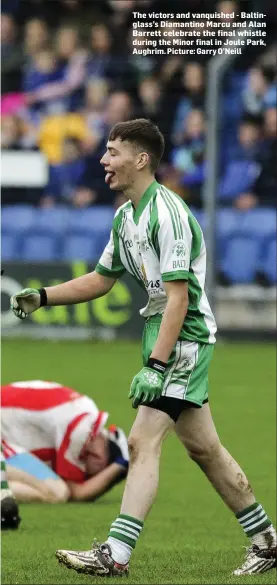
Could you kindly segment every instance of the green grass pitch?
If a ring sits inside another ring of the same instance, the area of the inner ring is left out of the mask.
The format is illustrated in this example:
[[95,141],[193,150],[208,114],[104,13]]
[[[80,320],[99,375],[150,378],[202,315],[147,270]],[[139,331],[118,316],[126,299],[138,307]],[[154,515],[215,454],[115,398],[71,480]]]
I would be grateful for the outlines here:
[[[247,541],[231,512],[225,507],[195,464],[187,458],[176,438],[172,436],[167,441],[163,449],[158,497],[133,555],[128,583],[139,584],[157,583],[166,584],[276,583],[275,570],[256,577],[232,577],[230,572],[241,563]],[[276,496],[275,473],[275,397],[275,347],[270,345],[218,343],[210,373],[210,402],[222,441],[245,470],[257,496],[275,523],[275,500]],[[128,431],[136,414],[126,396],[132,376],[141,368],[140,345],[134,342],[99,343],[93,342],[61,342],[4,340],[2,344],[2,383],[25,379],[54,379],[92,396],[100,407],[110,412],[110,423],[115,422]],[[95,579],[77,574],[58,564],[54,555],[56,548],[88,549],[94,537],[105,539],[110,524],[118,514],[124,485],[119,485],[96,503],[53,505],[21,505],[22,524],[18,532],[2,534],[2,584],[43,584],[112,583],[107,579]],[[123,582],[114,578],[113,583]]]

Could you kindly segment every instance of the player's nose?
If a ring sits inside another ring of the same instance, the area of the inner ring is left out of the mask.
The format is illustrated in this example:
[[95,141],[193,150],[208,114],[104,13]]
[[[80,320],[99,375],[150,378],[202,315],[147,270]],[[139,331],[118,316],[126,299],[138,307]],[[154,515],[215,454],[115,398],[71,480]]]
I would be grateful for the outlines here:
[[108,164],[107,155],[107,153],[105,153],[102,157],[100,161],[100,164],[103,165],[103,166]]

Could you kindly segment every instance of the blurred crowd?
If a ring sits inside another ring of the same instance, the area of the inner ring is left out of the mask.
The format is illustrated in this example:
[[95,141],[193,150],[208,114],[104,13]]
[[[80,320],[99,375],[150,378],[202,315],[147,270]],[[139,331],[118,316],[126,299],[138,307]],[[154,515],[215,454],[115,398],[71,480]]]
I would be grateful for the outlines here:
[[[132,10],[172,12],[175,1],[135,0],[7,0],[3,0],[1,19],[2,81],[1,104],[1,150],[41,150],[49,162],[49,181],[46,187],[36,195],[36,203],[46,208],[61,203],[80,208],[99,203],[117,206],[123,202],[122,195],[111,193],[104,183],[103,171],[99,162],[110,128],[117,122],[136,117],[149,117],[158,124],[166,138],[166,152],[157,178],[180,194],[192,206],[202,208],[202,186],[207,172],[205,159],[206,137],[205,101],[206,95],[207,57],[188,58],[182,56],[164,57],[132,55]],[[220,113],[221,127],[219,199],[221,205],[247,209],[255,206],[276,206],[276,123],[276,45],[274,41],[275,24],[268,32],[268,45],[263,52],[258,48],[237,61],[225,80]],[[239,2],[228,0],[213,2],[206,0],[205,11],[231,12],[239,10]],[[182,10],[204,11],[202,0],[182,0]],[[8,189],[4,194],[3,203],[22,201],[22,193]],[[244,8],[253,6],[251,2],[243,1]],[[23,196],[28,200],[28,189]]]

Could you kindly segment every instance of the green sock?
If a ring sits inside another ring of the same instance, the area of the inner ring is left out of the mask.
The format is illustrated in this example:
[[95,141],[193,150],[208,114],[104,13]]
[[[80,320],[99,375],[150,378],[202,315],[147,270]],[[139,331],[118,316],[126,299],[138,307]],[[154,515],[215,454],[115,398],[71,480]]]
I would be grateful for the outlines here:
[[123,542],[133,549],[135,548],[136,542],[141,532],[143,526],[143,522],[132,517],[124,514],[120,514],[117,518],[112,524],[109,533],[108,537],[116,539]]
[[4,489],[9,489],[9,486],[7,481],[6,466],[6,462],[1,448],[1,490]]
[[266,514],[262,506],[257,501],[242,511],[236,514],[236,516],[246,535],[246,536],[251,537],[261,532],[272,525],[272,523]]

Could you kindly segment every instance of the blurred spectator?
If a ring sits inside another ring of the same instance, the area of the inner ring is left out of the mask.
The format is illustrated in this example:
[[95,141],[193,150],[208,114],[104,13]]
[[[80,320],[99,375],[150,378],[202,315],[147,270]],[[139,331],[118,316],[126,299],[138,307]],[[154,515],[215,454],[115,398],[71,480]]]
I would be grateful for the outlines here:
[[92,78],[87,84],[85,94],[85,107],[83,111],[83,117],[84,115],[86,125],[89,131],[90,135],[86,143],[86,151],[94,151],[104,138],[106,127],[105,117],[106,113],[106,108],[108,97],[108,84],[106,80],[99,78]]
[[44,48],[36,53],[33,57],[32,62],[27,69],[23,81],[23,87],[25,94],[25,99],[30,111],[32,122],[38,126],[43,118],[52,114],[57,114],[66,110],[65,98],[54,98],[48,101],[41,101],[40,96],[40,90],[45,88],[45,85],[51,82],[60,82],[63,78],[63,72],[62,68],[59,64],[54,51],[48,48]]
[[[216,11],[220,13],[222,13],[227,16],[222,16],[220,20],[222,22],[232,22],[232,20],[236,20],[236,14],[238,10],[238,6],[236,1],[230,0],[222,0],[216,4]],[[231,15],[233,15],[232,19]]]
[[82,150],[80,142],[75,138],[67,137],[63,140],[62,149],[62,162],[57,165],[50,165],[49,171],[50,175],[48,184],[43,197],[39,204],[44,207],[49,207],[55,204],[66,204],[80,207],[85,206],[93,202],[93,195],[91,192],[90,197],[81,199],[76,192],[76,188],[79,184],[85,170],[85,163],[82,154]]
[[185,188],[187,198],[191,204],[198,207],[201,206],[201,190],[204,178],[205,165],[204,161],[205,139],[205,118],[202,110],[192,109],[188,115],[179,136],[179,146],[175,147],[171,154],[171,163],[173,168],[179,175],[179,184]]
[[152,121],[159,125],[162,112],[161,111],[161,104],[162,94],[161,85],[158,79],[154,77],[146,77],[139,85],[138,90],[138,94],[140,102],[141,107],[141,111],[139,117],[151,118]]
[[178,104],[173,126],[173,139],[176,144],[179,140],[179,130],[183,125],[189,112],[193,108],[204,108],[204,85],[205,87],[204,68],[200,63],[193,62],[191,63],[187,63],[184,68],[182,74],[182,82],[184,89],[184,97],[181,98]]
[[18,92],[21,88],[21,72],[24,62],[24,55],[19,41],[18,40],[17,28],[13,17],[9,14],[2,13],[1,16],[1,93],[4,94],[11,92]]
[[[133,32],[132,27],[126,32],[127,43],[127,47],[125,44],[125,49],[127,52],[127,61],[131,70],[127,72],[130,77],[131,75],[130,84],[130,88],[132,83],[136,86],[146,75],[150,75],[154,70],[155,66],[157,62],[157,58],[153,55],[143,55],[133,54]],[[121,36],[121,45],[123,40]]]
[[109,81],[114,89],[124,89],[129,87],[129,68],[128,59],[124,52],[118,50],[114,42],[113,36],[110,29],[104,24],[96,24],[91,27],[90,46],[91,54],[88,61],[87,68],[87,77],[103,77]]
[[25,27],[24,42],[24,46],[26,54],[30,61],[40,51],[41,51],[47,47],[49,42],[49,31],[47,25],[45,21],[37,18],[33,18],[27,22]]
[[120,121],[126,121],[132,117],[134,112],[131,98],[129,94],[125,92],[121,91],[114,91],[110,96],[107,103],[106,113],[106,117],[107,131],[115,124]]
[[266,139],[269,141],[274,140],[276,140],[277,124],[277,108],[275,107],[271,107],[273,108],[269,108],[265,111],[264,118],[264,127]]
[[243,93],[243,102],[245,111],[252,114],[257,114],[261,113],[265,107],[272,107],[276,106],[276,82],[276,68],[268,67],[261,67],[255,66],[250,69],[247,78],[246,87]]
[[90,76],[109,78],[112,74],[114,63],[112,47],[113,42],[111,32],[105,24],[99,24],[91,27],[90,45],[91,55],[88,62],[87,69],[87,75]]
[[79,49],[79,40],[77,28],[67,26],[58,30],[57,37],[57,48],[55,74],[50,78],[45,77],[36,84],[35,91],[28,95],[28,100],[29,104],[47,104],[44,108],[44,114],[46,115],[58,109],[61,112],[74,111],[81,105],[83,93],[83,89],[86,73],[85,67],[87,58],[86,52]]
[[241,209],[248,209],[256,206],[258,202],[257,196],[252,193],[252,189],[255,182],[261,171],[261,161],[263,153],[263,144],[261,130],[262,119],[248,116],[239,123],[238,134],[238,144],[230,157],[225,169],[219,188],[221,202],[233,203],[237,207]]
[[263,116],[254,116],[246,114],[240,122],[237,131],[237,144],[231,152],[230,154],[230,158],[249,160],[257,160],[260,158],[263,148],[263,135],[262,131],[263,121]]
[[6,116],[2,116],[1,123],[1,149],[20,150],[24,148],[24,131],[23,127],[22,122],[18,116],[12,115],[8,115]]
[[50,164],[59,164],[62,160],[62,146],[64,138],[69,135],[80,140],[82,143],[86,143],[90,137],[90,134],[86,124],[84,116],[78,112],[74,112],[65,114],[50,116],[43,119],[41,126],[39,130],[38,140],[40,148],[47,158]]
[[276,165],[277,157],[277,108],[270,108],[265,111],[264,118],[264,123],[265,139],[267,148],[263,154],[261,172],[253,187],[253,191],[258,198],[259,205],[277,207],[277,163]]

